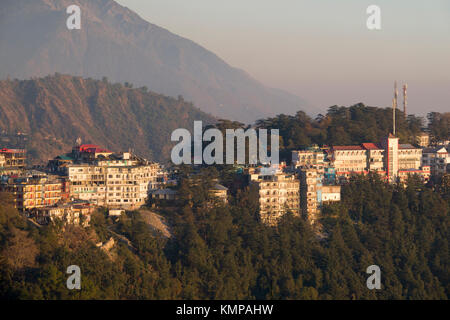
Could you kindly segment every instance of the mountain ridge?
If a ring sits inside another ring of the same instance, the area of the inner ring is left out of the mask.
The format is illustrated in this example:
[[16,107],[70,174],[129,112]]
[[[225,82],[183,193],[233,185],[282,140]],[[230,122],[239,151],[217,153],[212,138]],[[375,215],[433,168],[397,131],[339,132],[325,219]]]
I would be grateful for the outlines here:
[[[183,95],[187,100],[192,101],[201,109],[216,116],[249,123],[261,118],[282,113],[293,114],[307,104],[304,100],[282,90],[266,87],[242,70],[232,67],[214,53],[189,40],[144,20],[136,13],[112,0],[98,0],[94,1],[80,0],[37,0],[32,2],[24,0],[3,0],[3,17],[0,21],[0,59],[3,65],[0,71],[0,77],[5,78],[9,76],[24,79],[34,76],[42,77],[56,72],[99,79],[105,76],[115,82],[131,82],[138,86],[146,86],[155,92],[171,96]],[[81,9],[81,30],[68,30],[65,23],[68,16],[65,9],[72,4],[78,4]]]
[[169,160],[172,144],[170,138],[172,131],[178,128],[185,128],[192,130],[194,120],[202,120],[205,125],[215,123],[215,118],[201,111],[192,104],[181,99],[177,99],[150,92],[145,88],[134,89],[118,84],[113,84],[103,81],[57,74],[53,76],[28,80],[0,80],[0,130],[4,135],[25,134],[28,140],[19,146],[27,149],[33,163],[41,163],[57,155],[70,151],[77,137],[81,137],[84,142],[97,144],[115,151],[127,151],[130,147],[139,155],[155,161],[165,162]]

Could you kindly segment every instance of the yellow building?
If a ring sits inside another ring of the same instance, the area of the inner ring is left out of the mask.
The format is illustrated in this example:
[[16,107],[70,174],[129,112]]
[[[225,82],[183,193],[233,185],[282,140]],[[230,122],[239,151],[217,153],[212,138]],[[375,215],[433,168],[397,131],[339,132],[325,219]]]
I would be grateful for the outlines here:
[[20,149],[12,149],[4,148],[0,150],[0,175],[17,175],[22,174],[24,170],[26,165],[26,150]]
[[14,178],[10,178],[6,181],[2,182],[0,186],[0,191],[8,192],[13,195],[15,206],[18,210],[25,211],[32,209],[56,204],[61,200],[64,187],[64,183],[59,177],[48,176],[45,174],[38,174],[34,173],[33,175]]
[[416,137],[416,142],[420,147],[424,147],[424,148],[429,146],[430,144],[430,136],[428,133],[422,132],[417,136]]
[[295,215],[300,215],[300,197],[299,193],[300,189],[300,184],[298,179],[293,175],[279,172],[271,175],[264,175],[256,173],[250,175],[250,184],[254,185],[257,187],[259,195],[260,213],[260,217],[262,222],[268,225],[274,226],[285,213],[291,212]]

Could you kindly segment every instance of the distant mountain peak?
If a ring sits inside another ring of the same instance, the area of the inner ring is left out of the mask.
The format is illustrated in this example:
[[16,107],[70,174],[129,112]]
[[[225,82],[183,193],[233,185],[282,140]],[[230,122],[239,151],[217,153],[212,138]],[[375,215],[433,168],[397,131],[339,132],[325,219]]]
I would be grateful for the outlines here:
[[[293,114],[306,106],[305,101],[289,93],[266,87],[241,70],[232,67],[216,55],[195,43],[148,22],[132,11],[111,0],[3,0],[0,9],[0,61],[1,65],[0,78],[5,79],[8,75],[22,79],[34,76],[45,76],[56,72],[100,79],[105,76],[113,82],[129,82],[139,86],[146,86],[153,91],[172,96],[182,95],[186,100],[194,102],[200,109],[220,117],[247,122],[253,122],[257,119],[282,113]],[[66,26],[67,15],[66,8],[72,4],[78,4],[82,10],[82,30],[68,30]]]

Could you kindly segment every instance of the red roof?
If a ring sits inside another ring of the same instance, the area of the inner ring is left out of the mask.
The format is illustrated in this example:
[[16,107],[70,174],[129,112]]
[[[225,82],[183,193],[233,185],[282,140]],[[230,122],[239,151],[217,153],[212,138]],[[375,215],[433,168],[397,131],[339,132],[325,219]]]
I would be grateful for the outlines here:
[[27,152],[23,149],[14,149],[2,148],[4,149],[0,149],[0,153],[24,153]]
[[360,146],[333,146],[332,149],[335,150],[365,150]]
[[95,148],[99,148],[99,146],[98,145],[88,144],[84,144],[79,146],[79,150],[82,151],[89,149]]
[[367,150],[383,150],[383,148],[382,148],[377,145],[373,143],[363,143],[362,146],[364,148]]
[[112,153],[109,150],[100,148],[98,145],[88,144],[84,144],[79,147],[79,151],[81,152],[98,153]]

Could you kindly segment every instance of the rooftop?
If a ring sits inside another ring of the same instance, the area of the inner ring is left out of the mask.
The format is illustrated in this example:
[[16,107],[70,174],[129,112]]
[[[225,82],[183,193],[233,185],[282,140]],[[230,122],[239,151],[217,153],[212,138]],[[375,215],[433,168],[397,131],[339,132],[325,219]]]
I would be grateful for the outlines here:
[[362,147],[358,145],[352,145],[348,146],[333,146],[332,149],[335,150],[364,150],[363,147]]
[[101,148],[97,145],[89,144],[85,144],[78,147],[79,152],[98,153],[112,153],[109,150]]
[[229,189],[224,186],[220,184],[215,184],[212,188],[212,190],[227,190]]
[[1,150],[0,148],[0,153],[26,153],[26,150],[22,149],[16,149],[2,148]]
[[425,148],[423,149],[423,153],[447,153],[447,149],[446,148],[442,146],[437,146],[439,147],[435,147]]
[[399,149],[419,149],[410,144],[399,144]]
[[383,148],[377,144],[373,143],[362,143],[362,147],[367,150],[383,150]]

